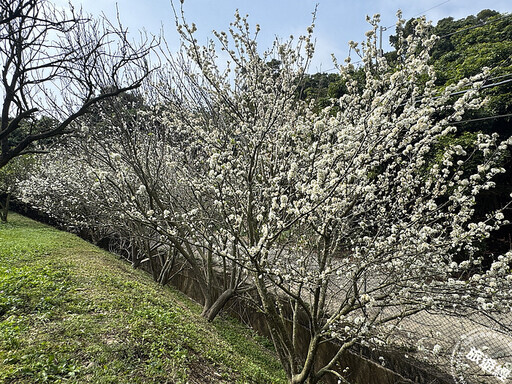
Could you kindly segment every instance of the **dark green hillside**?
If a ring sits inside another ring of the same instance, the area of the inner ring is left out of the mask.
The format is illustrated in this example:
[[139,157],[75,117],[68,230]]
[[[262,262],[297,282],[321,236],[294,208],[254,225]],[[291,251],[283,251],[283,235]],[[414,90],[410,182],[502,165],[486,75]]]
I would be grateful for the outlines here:
[[61,232],[13,213],[9,223],[0,225],[0,383],[233,383],[262,383],[285,382],[284,374],[268,343],[232,320],[220,318],[213,323],[207,323],[200,315],[200,308],[184,296],[170,289],[157,286],[149,276],[71,234]]

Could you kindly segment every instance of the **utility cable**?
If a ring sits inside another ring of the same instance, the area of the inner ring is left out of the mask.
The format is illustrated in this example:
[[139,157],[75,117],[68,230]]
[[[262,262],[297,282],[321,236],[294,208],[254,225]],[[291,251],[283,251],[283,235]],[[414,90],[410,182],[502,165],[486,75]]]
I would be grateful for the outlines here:
[[451,36],[458,33],[474,29],[490,24],[508,17],[512,16],[511,14],[506,14],[508,15],[504,15],[501,17],[496,19],[488,20],[480,24],[470,27],[459,30],[445,35],[439,36],[439,39]]
[[[483,89],[490,88],[502,85],[507,83],[512,82],[512,79],[508,79],[500,82],[484,85],[478,89]],[[471,90],[472,89],[467,89],[448,94],[448,96],[453,96],[463,94]],[[423,97],[418,97],[414,102],[415,104],[423,100],[425,98]],[[443,97],[445,95],[441,95],[439,96],[435,96],[431,98],[428,99],[433,100]],[[405,103],[400,104],[400,106],[404,106],[407,105],[407,102],[403,102]],[[507,74],[510,75],[512,74]]]
[[[479,88],[482,89],[491,88],[511,82],[512,82],[512,79],[508,79],[497,83],[495,83],[484,85],[481,87]],[[469,91],[469,90],[470,89],[466,90],[459,91],[449,94],[449,96],[451,96],[465,93]],[[438,98],[442,96],[437,96],[434,98]]]
[[509,114],[499,115],[485,117],[472,119],[468,120],[463,120],[456,122],[452,122],[449,124],[460,124],[464,123],[480,121],[487,120],[502,118],[507,117],[512,117],[512,113]]
[[[440,39],[447,37],[466,31],[478,28],[486,25],[491,24],[497,21],[499,21],[505,18],[512,16],[510,13],[499,18],[490,20],[486,20],[485,22],[466,28],[449,33],[438,37]],[[385,31],[392,27],[394,25],[383,28],[382,30]],[[451,0],[449,0],[437,5],[439,6],[449,1]],[[432,8],[431,9],[438,7],[436,6]]]
[[[424,15],[429,11],[434,9],[451,1],[452,0],[447,0],[430,8],[424,11],[420,12],[417,14],[412,16],[411,18],[413,18],[417,16]],[[384,30],[386,30],[395,26],[397,25],[395,24],[392,25],[384,28]]]

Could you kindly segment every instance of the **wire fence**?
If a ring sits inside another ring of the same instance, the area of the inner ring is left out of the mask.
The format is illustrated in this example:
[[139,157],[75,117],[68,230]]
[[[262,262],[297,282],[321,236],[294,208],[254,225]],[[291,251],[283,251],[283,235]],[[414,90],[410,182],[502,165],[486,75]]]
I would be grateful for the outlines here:
[[465,316],[423,311],[403,320],[390,339],[390,347],[383,351],[381,359],[372,357],[376,363],[387,365],[386,356],[394,357],[387,366],[413,382],[428,383],[485,384],[512,383],[512,314],[497,316],[482,312],[476,312]]

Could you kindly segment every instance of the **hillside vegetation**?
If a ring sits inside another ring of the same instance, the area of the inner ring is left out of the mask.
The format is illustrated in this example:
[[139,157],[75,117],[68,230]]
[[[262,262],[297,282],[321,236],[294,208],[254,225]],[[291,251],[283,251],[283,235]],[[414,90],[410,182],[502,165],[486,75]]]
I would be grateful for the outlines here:
[[160,287],[142,271],[134,270],[126,263],[73,235],[59,231],[13,213],[9,223],[0,225],[0,383],[7,383],[86,383],[258,383],[285,382],[284,374],[267,341],[258,337],[231,319],[221,317],[212,324],[200,316],[200,307],[189,299],[167,287]]

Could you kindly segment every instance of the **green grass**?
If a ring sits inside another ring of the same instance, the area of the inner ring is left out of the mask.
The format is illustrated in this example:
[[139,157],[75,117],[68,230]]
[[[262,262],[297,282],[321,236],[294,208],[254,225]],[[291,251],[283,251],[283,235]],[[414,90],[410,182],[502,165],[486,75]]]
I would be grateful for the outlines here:
[[16,214],[11,214],[9,223],[0,225],[0,383],[269,383],[285,383],[285,376],[268,342],[230,318],[221,317],[209,324],[200,315],[200,307],[183,295],[167,287],[159,287],[143,271],[134,270],[126,263],[71,234],[59,231]]

